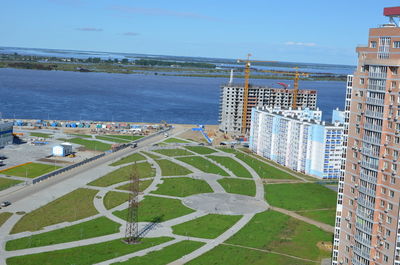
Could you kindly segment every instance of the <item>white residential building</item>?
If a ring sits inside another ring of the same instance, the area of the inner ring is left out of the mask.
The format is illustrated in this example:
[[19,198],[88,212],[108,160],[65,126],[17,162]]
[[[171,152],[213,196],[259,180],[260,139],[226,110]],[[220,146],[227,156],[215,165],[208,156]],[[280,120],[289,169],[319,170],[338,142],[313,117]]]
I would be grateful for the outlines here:
[[343,148],[343,115],[337,110],[335,110],[333,116],[336,121],[335,123],[326,123],[321,120],[321,111],[308,109],[298,110],[284,109],[264,107],[252,108],[252,115],[250,133],[250,149],[259,155],[272,160],[293,170],[314,176],[323,179],[334,179],[339,178],[341,169]]

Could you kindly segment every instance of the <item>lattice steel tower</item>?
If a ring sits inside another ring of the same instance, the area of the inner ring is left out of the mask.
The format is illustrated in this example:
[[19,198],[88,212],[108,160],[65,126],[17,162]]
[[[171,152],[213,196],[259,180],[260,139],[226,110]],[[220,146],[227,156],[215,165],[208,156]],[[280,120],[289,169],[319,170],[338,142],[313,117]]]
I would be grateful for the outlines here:
[[125,242],[129,244],[134,244],[139,243],[140,239],[139,237],[138,222],[138,211],[139,201],[138,197],[139,193],[139,176],[137,170],[136,163],[132,169],[132,172],[130,180],[129,197],[129,204],[126,222],[125,238]]

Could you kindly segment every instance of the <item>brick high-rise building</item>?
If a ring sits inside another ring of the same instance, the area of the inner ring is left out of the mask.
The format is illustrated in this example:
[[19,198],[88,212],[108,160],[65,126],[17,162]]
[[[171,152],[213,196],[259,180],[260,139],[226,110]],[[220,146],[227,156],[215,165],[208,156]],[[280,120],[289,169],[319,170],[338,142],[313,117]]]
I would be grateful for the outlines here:
[[[357,47],[358,59],[358,67],[353,77],[349,76],[348,90],[351,94],[351,101],[346,96],[346,109],[348,113],[348,126],[347,149],[343,174],[339,182],[337,212],[335,229],[333,259],[332,264],[336,265],[343,264],[363,265],[400,264],[400,220],[399,216],[400,182],[398,165],[400,150],[400,88],[400,28],[397,22],[400,17],[400,7],[385,8],[384,15],[390,18],[390,23],[369,30],[368,46]],[[345,133],[347,129],[345,124]]]

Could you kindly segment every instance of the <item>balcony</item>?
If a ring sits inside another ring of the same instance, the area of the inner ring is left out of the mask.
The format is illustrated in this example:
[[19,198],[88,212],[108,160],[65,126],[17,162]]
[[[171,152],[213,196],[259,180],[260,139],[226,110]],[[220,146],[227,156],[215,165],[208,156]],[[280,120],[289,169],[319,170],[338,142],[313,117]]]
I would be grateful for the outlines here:
[[370,256],[369,252],[366,252],[362,250],[354,245],[353,248],[353,252],[366,259],[369,260]]
[[379,157],[379,153],[373,152],[371,149],[363,148],[362,147],[361,151],[363,155],[365,155],[378,159]]
[[370,189],[363,186],[359,186],[359,192],[361,192],[368,195],[375,197],[376,195],[376,194],[375,190]]
[[381,139],[376,137],[366,136],[364,136],[363,139],[363,141],[365,141],[371,144],[380,145],[381,141]]
[[371,78],[386,79],[387,77],[387,73],[385,72],[369,72],[368,75],[369,78]]
[[[355,239],[355,240],[364,245],[368,247],[370,247],[371,243],[371,241],[364,238],[363,238],[357,234],[356,233],[354,237]],[[369,259],[369,254],[368,252],[368,258],[366,259]]]
[[[374,209],[374,204],[360,197],[359,196],[357,203],[360,205],[370,209]],[[372,217],[367,216],[365,213],[361,212],[360,212],[359,216],[364,217],[364,219],[372,220],[371,221],[371,222],[374,221],[370,218]]]
[[369,226],[364,226],[361,224],[356,222],[355,224],[356,228],[357,228],[364,232],[364,233],[371,234],[372,232],[372,228],[368,227]]
[[[365,123],[364,126],[364,128],[370,130],[378,132],[382,132],[382,126],[377,125],[369,123]],[[383,118],[383,112],[382,114],[380,113],[374,112],[377,113],[379,117],[377,118]],[[371,116],[373,115],[366,114],[368,115],[366,116]],[[369,112],[369,110],[365,111],[368,112]],[[375,116],[373,116],[373,117],[377,117]]]
[[374,170],[378,170],[378,165],[376,164],[371,163],[364,161],[362,161],[361,164],[362,167]]
[[357,260],[356,258],[352,258],[352,262],[351,260],[352,264],[353,265],[367,265],[367,264]]
[[385,86],[371,85],[372,84],[368,85],[367,89],[369,90],[381,92],[385,92],[386,91],[386,87]]
[[[365,113],[366,116],[374,118],[383,119],[383,113],[379,112],[372,111],[370,110],[366,110]],[[367,104],[368,102],[368,97],[367,99]],[[382,101],[382,106],[383,104],[383,99]]]
[[377,184],[377,178],[375,177],[369,176],[364,173],[360,173],[360,179],[361,179],[374,184]]
[[384,105],[384,100],[382,99],[373,98],[367,97],[366,102],[368,104],[370,104],[382,106]]

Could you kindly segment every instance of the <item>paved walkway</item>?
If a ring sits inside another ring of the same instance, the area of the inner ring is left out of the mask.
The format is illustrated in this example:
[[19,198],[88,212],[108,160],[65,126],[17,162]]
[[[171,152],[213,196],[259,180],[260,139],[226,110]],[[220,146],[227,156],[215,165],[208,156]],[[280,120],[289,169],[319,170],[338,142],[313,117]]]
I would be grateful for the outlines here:
[[[146,160],[155,167],[155,177],[140,180],[154,180],[139,196],[139,201],[143,200],[144,196],[152,196],[182,200],[185,204],[196,197],[203,198],[196,204],[203,206],[208,204],[205,200],[209,200],[210,209],[189,205],[195,212],[162,222],[154,227],[145,237],[169,236],[175,239],[156,246],[98,263],[102,265],[125,261],[134,257],[145,255],[152,251],[157,251],[183,240],[203,241],[205,245],[173,262],[169,265],[184,264],[206,253],[224,242],[243,228],[257,212],[263,211],[270,207],[264,200],[264,182],[251,167],[233,155],[215,149],[217,153],[211,154],[231,157],[250,172],[256,185],[256,195],[252,198],[247,196],[237,195],[227,193],[218,181],[222,176],[206,173],[173,157],[166,156],[158,153],[154,153],[162,159],[166,159],[190,170],[194,173],[183,176],[162,176],[161,169],[154,159],[145,154]],[[5,264],[5,259],[9,257],[64,249],[98,243],[120,238],[124,236],[125,221],[113,215],[113,211],[125,209],[129,206],[127,202],[108,210],[104,206],[103,198],[109,191],[129,192],[115,189],[130,182],[128,181],[122,182],[106,187],[87,186],[88,183],[118,168],[126,166],[127,164],[114,167],[108,165],[109,163],[121,159],[119,157],[108,160],[104,163],[95,166],[53,185],[50,190],[46,188],[46,192],[38,192],[28,195],[18,201],[9,208],[14,211],[23,209],[27,212],[34,210],[51,201],[77,188],[82,187],[98,190],[93,202],[99,214],[83,219],[72,222],[66,222],[46,227],[42,231],[20,233],[12,235],[8,235],[13,226],[22,217],[15,214],[0,228],[0,237],[5,238],[0,249],[0,264]],[[5,251],[5,241],[20,238],[66,227],[99,217],[104,216],[117,223],[121,224],[119,232],[99,237],[41,247],[10,251]],[[239,214],[243,217],[231,227],[215,239],[206,239],[177,235],[173,234],[173,226],[199,218],[210,213],[213,209],[219,214]],[[157,185],[163,183],[163,178],[175,178],[177,177],[189,177],[206,181],[214,191],[210,195],[204,194],[182,197],[154,194],[150,193],[157,189]],[[272,209],[317,226],[326,231],[333,232],[333,227],[302,216],[296,213],[283,209],[271,207]],[[230,170],[201,154],[196,154],[221,167],[229,174],[228,178],[249,179],[236,176]],[[273,253],[307,261],[311,261],[281,253]],[[143,229],[148,223],[139,223],[139,229]],[[142,149],[136,149],[128,154],[129,155]],[[151,153],[151,148],[144,148]],[[163,141],[164,137],[158,140]],[[253,250],[264,251],[259,249]]]

